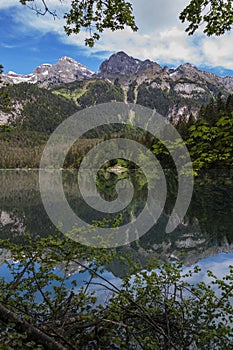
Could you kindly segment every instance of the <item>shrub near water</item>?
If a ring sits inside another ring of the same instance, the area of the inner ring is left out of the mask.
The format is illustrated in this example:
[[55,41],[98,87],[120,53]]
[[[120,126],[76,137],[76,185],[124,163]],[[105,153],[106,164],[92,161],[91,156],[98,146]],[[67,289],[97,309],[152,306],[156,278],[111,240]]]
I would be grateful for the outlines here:
[[[116,254],[115,250],[96,249],[86,248],[62,237],[34,239],[28,235],[24,238],[24,244],[18,245],[4,241],[0,245],[11,250],[12,258],[19,263],[7,262],[13,278],[11,281],[1,280],[0,287],[1,346],[5,349],[24,349],[29,348],[38,349],[40,345],[45,349],[178,349],[230,349],[233,344],[232,332],[233,310],[230,300],[233,295],[233,268],[229,267],[229,274],[220,281],[209,271],[213,283],[219,290],[218,297],[211,287],[202,282],[195,285],[187,282],[188,278],[199,271],[198,267],[184,274],[181,264],[151,262],[144,271],[128,256],[120,257],[119,251],[117,255],[131,269],[119,287],[119,282],[105,278],[105,269],[100,267],[106,265]],[[96,288],[107,292],[100,304],[93,293]],[[71,271],[84,272],[82,279],[69,275]],[[4,310],[8,310],[8,320],[4,316]],[[40,333],[40,338],[36,337],[38,329]],[[12,321],[12,314],[18,322]],[[80,283],[84,279],[86,283]]]

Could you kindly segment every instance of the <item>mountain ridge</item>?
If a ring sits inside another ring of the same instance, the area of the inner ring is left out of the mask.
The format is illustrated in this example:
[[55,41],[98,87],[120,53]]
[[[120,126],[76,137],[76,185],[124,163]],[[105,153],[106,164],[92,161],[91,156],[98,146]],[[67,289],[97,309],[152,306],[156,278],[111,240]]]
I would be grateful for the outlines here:
[[[67,56],[62,57],[53,65],[45,63],[35,68],[33,73],[26,75],[22,75],[12,72],[2,75],[2,84],[10,85],[9,90],[12,94],[12,112],[0,111],[0,124],[8,124],[22,120],[24,107],[31,100],[13,91],[19,83],[26,83],[30,91],[30,84],[48,90],[69,102],[75,103],[78,109],[87,107],[91,105],[105,102],[120,101],[139,104],[154,109],[159,113],[175,122],[182,118],[188,118],[191,114],[197,119],[201,105],[206,104],[212,99],[216,99],[219,94],[226,99],[229,94],[233,94],[233,76],[221,77],[215,74],[201,70],[190,63],[185,63],[175,68],[162,67],[157,63],[148,59],[143,61],[128,55],[121,50],[102,62],[97,72],[93,72],[87,67]],[[32,91],[34,103],[37,98]],[[21,89],[23,94],[26,87]]]
[[63,55],[54,65],[45,63],[35,68],[33,73],[25,75],[14,73],[16,72],[9,72],[5,74],[2,74],[2,82],[12,84],[17,84],[23,82],[40,85],[38,86],[48,88],[53,85],[61,83],[68,83],[77,80],[82,80],[92,76],[93,72],[88,68],[80,63],[69,57]]
[[8,83],[16,84],[22,82],[37,83],[44,87],[49,87],[42,83],[47,79],[41,79],[40,75],[48,76],[51,77],[51,73],[70,73],[68,69],[71,69],[72,74],[70,74],[59,81],[59,79],[53,81],[53,84],[66,83],[83,80],[83,79],[92,77],[107,78],[115,78],[115,75],[122,75],[129,78],[137,74],[143,74],[151,70],[156,74],[167,74],[175,80],[174,76],[181,76],[190,72],[198,74],[198,76],[216,80],[223,83],[223,82],[233,90],[233,76],[224,76],[222,77],[216,74],[198,68],[194,65],[188,62],[180,65],[175,68],[169,68],[166,66],[163,67],[154,61],[147,59],[143,61],[128,55],[124,51],[119,51],[108,58],[101,63],[98,71],[94,72],[87,67],[72,58],[67,56],[63,56],[54,64],[44,63],[39,66],[35,67],[34,72],[26,75],[21,74],[11,71],[2,74],[2,81]]

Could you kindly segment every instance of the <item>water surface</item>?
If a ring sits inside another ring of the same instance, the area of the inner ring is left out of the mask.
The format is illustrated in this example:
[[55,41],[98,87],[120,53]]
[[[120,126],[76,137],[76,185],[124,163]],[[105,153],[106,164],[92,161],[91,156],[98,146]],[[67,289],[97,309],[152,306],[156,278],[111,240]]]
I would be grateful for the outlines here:
[[[222,172],[218,170],[213,170],[195,180],[194,192],[188,212],[181,224],[170,234],[165,234],[165,228],[177,194],[177,184],[173,177],[168,172],[168,191],[166,204],[163,212],[158,221],[151,230],[144,235],[140,240],[120,249],[121,252],[130,251],[143,265],[150,256],[154,256],[164,261],[182,259],[186,265],[191,265],[203,259],[216,256],[212,267],[216,269],[216,263],[221,257],[220,253],[233,253],[233,187],[232,172]],[[34,235],[46,236],[55,232],[55,228],[46,213],[42,203],[39,190],[38,171],[34,170],[23,171],[19,170],[0,170],[0,232],[1,238],[10,238],[20,241],[24,232],[29,232]],[[93,219],[102,220],[107,216],[103,213],[97,212],[86,205],[79,190],[76,171],[63,171],[63,179],[64,191],[71,206],[78,216],[91,223]],[[132,202],[122,213],[124,221],[129,222],[131,218],[137,216],[142,209],[146,199],[147,189],[144,179],[135,174],[129,174],[135,188],[135,192]],[[98,182],[98,189],[105,200],[113,200],[116,196],[115,186],[119,176],[112,173],[107,176],[100,175]],[[116,276],[123,276],[125,267],[117,260],[108,267]],[[0,264],[2,264],[7,253],[3,251],[0,257]],[[110,220],[112,215],[107,215]],[[86,183],[88,188],[88,177]]]

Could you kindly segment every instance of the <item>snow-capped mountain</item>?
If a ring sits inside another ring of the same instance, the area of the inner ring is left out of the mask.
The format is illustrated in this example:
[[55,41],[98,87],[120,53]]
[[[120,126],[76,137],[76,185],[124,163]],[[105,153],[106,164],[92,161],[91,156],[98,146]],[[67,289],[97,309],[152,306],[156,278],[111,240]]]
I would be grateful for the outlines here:
[[34,72],[32,74],[24,75],[19,74],[10,71],[6,74],[2,74],[2,80],[4,83],[17,84],[24,82],[33,84],[37,84],[42,87],[48,88],[52,85],[60,83],[67,83],[72,82],[76,80],[83,80],[92,76],[93,72],[89,69],[71,58],[65,56],[60,58],[57,63],[53,65],[49,64],[43,64],[35,68]]

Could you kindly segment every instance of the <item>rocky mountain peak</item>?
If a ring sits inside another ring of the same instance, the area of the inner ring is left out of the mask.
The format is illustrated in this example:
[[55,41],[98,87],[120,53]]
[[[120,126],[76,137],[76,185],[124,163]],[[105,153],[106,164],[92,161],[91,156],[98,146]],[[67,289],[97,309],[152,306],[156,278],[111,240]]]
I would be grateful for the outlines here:
[[92,75],[93,73],[90,69],[80,63],[69,57],[65,56],[63,56],[58,60],[56,64],[51,67],[52,70],[56,70],[57,66],[60,69],[64,70],[77,71],[82,71],[84,74],[84,72],[88,75]]
[[78,80],[83,80],[92,76],[93,72],[89,69],[83,65],[71,58],[66,56],[62,56],[54,65],[50,64],[43,64],[35,68],[34,73],[26,75],[22,75],[12,72],[7,73],[2,75],[2,81],[8,83],[13,84],[17,84],[23,82],[31,83],[32,84],[36,84],[42,87],[48,88],[55,84],[72,82]]
[[201,72],[198,68],[193,65],[189,63],[186,63],[182,64],[176,68],[173,68],[169,70],[169,74],[170,78],[177,80],[184,77],[189,78],[196,78],[196,79],[200,78],[200,72]]
[[162,69],[158,64],[148,59],[144,61],[128,56],[125,52],[121,51],[117,53],[112,55],[111,55],[109,59],[105,60],[100,66],[99,72],[99,76],[106,78],[113,78],[119,76],[131,77],[136,75],[140,75],[149,71],[161,71]]
[[180,65],[178,68],[179,69],[187,70],[188,68],[188,70],[193,69],[197,69],[195,66],[190,63],[186,62],[186,63]]
[[58,61],[59,62],[68,62],[74,64],[76,64],[79,63],[70,57],[66,56],[62,56]]

